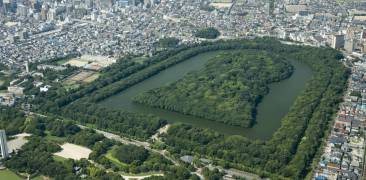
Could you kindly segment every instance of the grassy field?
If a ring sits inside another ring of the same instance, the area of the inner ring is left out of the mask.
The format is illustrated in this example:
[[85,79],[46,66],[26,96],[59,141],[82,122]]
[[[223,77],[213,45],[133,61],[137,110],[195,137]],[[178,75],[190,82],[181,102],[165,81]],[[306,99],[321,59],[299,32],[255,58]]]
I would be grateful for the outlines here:
[[31,179],[34,180],[43,180],[45,179],[41,176],[37,176],[37,177]]
[[64,60],[57,61],[58,66],[59,65],[62,65],[66,63],[66,62],[70,60],[68,59],[62,59]]
[[66,142],[66,138],[65,137],[61,137],[53,136],[48,132],[46,132],[47,136],[44,138],[50,141],[57,142],[55,143],[64,144],[62,143]]
[[9,180],[21,180],[23,179],[18,176],[13,172],[9,170],[0,170],[0,179]]
[[342,4],[348,2],[362,2],[362,0],[336,0],[337,3]]
[[99,73],[95,73],[89,77],[86,78],[82,81],[85,83],[89,83],[94,81],[99,78],[100,74]]
[[77,89],[81,86],[78,84],[73,84],[67,85],[69,84],[64,84],[64,88],[67,90],[72,90]]
[[144,56],[140,56],[142,57],[136,57],[131,60],[134,61],[134,62],[142,64],[144,61],[148,59],[148,57]]
[[114,152],[116,147],[114,147],[109,151],[108,151],[106,155],[104,156],[108,159],[114,164],[119,167],[124,167],[128,166],[128,164],[121,162],[117,159],[118,158],[113,157],[113,152]]
[[83,71],[76,74],[70,76],[63,81],[63,85],[66,90],[70,90],[79,88],[81,86],[79,85],[90,83],[94,81],[99,78],[100,74],[101,73],[98,73],[90,71]]
[[[0,170],[0,180],[23,180],[25,179],[18,176],[18,175],[11,171],[7,169],[5,170]],[[31,178],[31,180],[43,180],[45,179],[41,176],[36,176],[38,177]]]
[[53,155],[53,159],[58,162],[63,162],[67,160],[67,159],[57,155]]

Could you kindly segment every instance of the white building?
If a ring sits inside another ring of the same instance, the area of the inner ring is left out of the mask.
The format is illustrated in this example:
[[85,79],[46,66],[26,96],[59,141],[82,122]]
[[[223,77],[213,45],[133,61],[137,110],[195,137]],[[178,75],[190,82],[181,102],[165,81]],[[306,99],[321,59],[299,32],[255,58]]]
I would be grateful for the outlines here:
[[4,159],[9,157],[8,149],[7,144],[7,140],[5,130],[0,130],[0,143],[1,157]]

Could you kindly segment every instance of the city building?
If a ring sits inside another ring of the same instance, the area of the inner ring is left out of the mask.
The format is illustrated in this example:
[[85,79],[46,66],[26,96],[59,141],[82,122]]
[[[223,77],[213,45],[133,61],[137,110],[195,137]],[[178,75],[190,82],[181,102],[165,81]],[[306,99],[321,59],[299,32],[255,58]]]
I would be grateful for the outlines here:
[[23,87],[13,86],[9,86],[8,88],[8,92],[13,94],[16,95],[23,95],[24,88]]
[[0,144],[1,156],[4,160],[5,159],[9,157],[9,154],[7,144],[7,140],[5,130],[0,130]]
[[333,34],[332,39],[331,47],[337,49],[344,48],[344,43],[345,43],[344,39],[344,35],[336,34],[338,35],[334,35]]
[[345,38],[345,40],[344,49],[347,51],[345,52],[352,53],[354,51],[355,39],[355,30],[352,28],[348,28],[347,31]]

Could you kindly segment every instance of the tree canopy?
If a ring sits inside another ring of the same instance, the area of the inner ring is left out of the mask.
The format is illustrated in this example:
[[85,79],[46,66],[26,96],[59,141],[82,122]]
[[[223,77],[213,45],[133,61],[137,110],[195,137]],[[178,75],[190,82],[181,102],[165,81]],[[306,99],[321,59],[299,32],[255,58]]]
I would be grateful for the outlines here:
[[130,164],[133,162],[137,162],[135,163],[140,164],[143,162],[148,158],[149,154],[149,152],[142,147],[137,146],[133,145],[122,145],[115,149],[113,156],[114,155],[119,161]]
[[208,62],[202,70],[188,74],[182,79],[167,86],[151,90],[135,97],[135,101],[144,104],[169,110],[197,116],[212,120],[223,122],[228,124],[249,127],[254,123],[257,105],[260,101],[262,97],[268,93],[268,84],[279,81],[288,77],[292,74],[293,68],[291,64],[281,59],[274,54],[266,53],[262,51],[247,51],[232,51],[223,53],[208,61]]
[[195,37],[209,39],[215,39],[220,36],[220,33],[216,28],[212,27],[207,27],[209,28],[205,28],[197,30],[194,34]]

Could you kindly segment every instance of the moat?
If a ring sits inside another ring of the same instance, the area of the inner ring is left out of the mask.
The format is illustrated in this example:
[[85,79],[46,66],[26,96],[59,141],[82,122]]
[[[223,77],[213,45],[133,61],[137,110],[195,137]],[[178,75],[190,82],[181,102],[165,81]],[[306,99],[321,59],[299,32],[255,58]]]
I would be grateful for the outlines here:
[[208,60],[222,52],[223,51],[214,51],[212,52],[203,53],[171,67],[150,78],[147,79],[114,96],[108,98],[100,103],[100,105],[111,108],[123,109],[132,112],[147,113],[156,115],[171,122],[180,122],[195,125],[193,126],[208,128],[224,134],[235,135],[242,135],[250,138],[269,139],[276,130],[280,127],[282,118],[286,115],[296,98],[305,87],[306,83],[312,76],[312,71],[306,64],[295,61],[291,61],[291,62],[295,69],[291,77],[287,79],[277,83],[270,84],[270,92],[262,100],[257,109],[257,113],[256,122],[252,128],[246,128],[233,126],[205,119],[155,108],[135,103],[132,100],[135,96],[145,91],[163,86],[176,81],[182,78],[188,73],[203,68],[205,64]]

